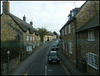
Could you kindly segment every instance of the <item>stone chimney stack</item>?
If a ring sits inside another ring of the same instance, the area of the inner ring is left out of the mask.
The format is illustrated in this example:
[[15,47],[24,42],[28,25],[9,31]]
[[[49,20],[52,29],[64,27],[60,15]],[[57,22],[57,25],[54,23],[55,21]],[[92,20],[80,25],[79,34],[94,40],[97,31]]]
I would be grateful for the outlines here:
[[3,14],[8,14],[10,11],[10,2],[9,4],[8,0],[4,0],[6,1],[3,1],[3,7],[2,5],[3,9]]
[[27,22],[26,21],[26,18],[24,14],[23,21]]
[[32,20],[30,23],[31,27],[33,24]]

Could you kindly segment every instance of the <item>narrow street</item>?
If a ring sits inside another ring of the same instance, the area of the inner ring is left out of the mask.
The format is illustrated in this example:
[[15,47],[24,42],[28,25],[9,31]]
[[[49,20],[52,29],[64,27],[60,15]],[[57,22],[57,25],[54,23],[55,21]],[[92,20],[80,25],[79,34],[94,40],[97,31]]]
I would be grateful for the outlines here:
[[48,43],[45,45],[43,45],[40,51],[39,53],[38,51],[38,54],[33,61],[28,69],[29,70],[26,70],[24,75],[66,75],[65,71],[64,70],[64,69],[60,63],[58,64],[49,64],[47,61],[47,55],[50,50],[52,45],[54,42],[50,42],[52,43]]

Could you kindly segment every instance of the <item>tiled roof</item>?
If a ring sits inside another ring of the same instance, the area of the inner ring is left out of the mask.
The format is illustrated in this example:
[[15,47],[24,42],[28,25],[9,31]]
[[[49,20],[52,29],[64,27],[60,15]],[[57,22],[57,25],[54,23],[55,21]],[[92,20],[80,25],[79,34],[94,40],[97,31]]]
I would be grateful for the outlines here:
[[99,26],[99,14],[96,15],[91,19],[87,22],[77,31],[76,32],[84,31],[84,30],[92,28]]
[[10,13],[9,14],[9,15],[15,22],[25,33],[28,29],[31,34],[35,32],[38,36],[38,33],[36,29],[31,26],[31,25],[17,17]]

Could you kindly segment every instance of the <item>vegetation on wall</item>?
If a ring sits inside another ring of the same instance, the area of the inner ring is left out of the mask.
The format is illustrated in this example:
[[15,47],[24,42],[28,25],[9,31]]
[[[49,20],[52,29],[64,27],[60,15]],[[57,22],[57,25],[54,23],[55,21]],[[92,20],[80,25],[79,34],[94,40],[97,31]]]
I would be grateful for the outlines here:
[[7,52],[9,49],[10,53],[9,56],[10,60],[11,60],[19,56],[20,54],[20,50],[21,52],[24,48],[24,47],[23,43],[21,43],[16,40],[11,40],[9,41],[2,41],[1,44],[1,62],[3,62],[7,63],[8,61],[8,56]]

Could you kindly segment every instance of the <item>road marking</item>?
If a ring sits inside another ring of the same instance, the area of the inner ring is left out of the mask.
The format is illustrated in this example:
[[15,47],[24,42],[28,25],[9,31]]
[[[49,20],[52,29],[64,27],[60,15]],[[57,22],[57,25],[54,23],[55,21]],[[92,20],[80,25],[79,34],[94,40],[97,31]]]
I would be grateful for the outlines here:
[[66,74],[70,75],[70,74],[61,61],[61,65],[62,65],[64,69]]
[[47,75],[47,66],[45,66],[45,75]]

